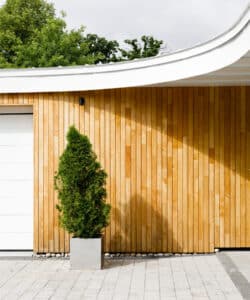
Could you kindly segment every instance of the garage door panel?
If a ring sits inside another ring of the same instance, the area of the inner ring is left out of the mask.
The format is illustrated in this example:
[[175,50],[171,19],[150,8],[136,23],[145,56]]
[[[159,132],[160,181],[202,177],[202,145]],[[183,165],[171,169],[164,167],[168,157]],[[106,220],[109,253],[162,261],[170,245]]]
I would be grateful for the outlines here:
[[0,201],[0,216],[3,215],[25,215],[30,209],[31,204],[30,201],[22,201],[22,197],[20,195],[15,197],[6,196],[4,197],[5,201],[3,204],[3,201]]
[[33,136],[32,115],[0,115],[0,250],[8,250],[33,249]]
[[1,215],[0,213],[0,233],[19,233],[32,232],[33,224],[33,220],[32,215]]
[[[15,198],[20,199],[22,195],[25,195],[25,198],[31,200],[25,202],[33,201],[33,188],[31,188],[33,181],[31,183],[31,180],[26,180],[28,181],[17,181],[14,183],[10,181],[4,181],[0,182],[1,187],[0,190],[0,199],[8,198]],[[1,203],[5,203],[5,201],[0,201]],[[13,189],[13,184],[15,185]]]
[[[0,122],[0,133],[2,132],[6,132],[5,129],[6,129],[11,132],[18,133],[30,132],[30,128],[32,128],[32,122],[33,124],[32,115],[14,114],[13,115],[9,114],[7,115],[1,115]],[[19,123],[18,125],[20,126],[16,127],[16,125],[17,121]]]
[[3,163],[8,162],[30,162],[32,159],[32,152],[30,151],[31,145],[22,145],[20,146],[0,146],[0,165],[3,161]]
[[[9,133],[4,132],[0,132],[0,146],[6,146],[6,145],[10,146],[14,146],[19,145],[17,146],[24,145],[31,145],[32,143],[31,139],[30,138],[31,133],[30,132],[19,134],[21,133],[13,132],[14,133],[7,132]],[[5,130],[7,130],[6,127]]]
[[33,163],[32,162],[28,163],[20,162],[21,163],[8,162],[0,164],[1,168],[0,169],[0,187],[5,184],[6,181],[19,180],[25,181],[27,180],[31,180],[32,178]]
[[3,250],[11,250],[15,249],[22,250],[28,250],[33,249],[33,233],[31,232],[27,233],[21,233],[23,234],[15,233],[0,233],[0,249]]

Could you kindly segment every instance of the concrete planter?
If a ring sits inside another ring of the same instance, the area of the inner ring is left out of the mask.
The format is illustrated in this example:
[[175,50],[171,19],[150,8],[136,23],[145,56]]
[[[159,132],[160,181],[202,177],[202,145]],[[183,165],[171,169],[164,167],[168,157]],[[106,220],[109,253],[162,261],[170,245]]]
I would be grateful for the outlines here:
[[82,269],[91,270],[95,270],[102,269],[103,265],[102,238],[91,238],[87,239],[81,238],[71,238],[70,241],[70,259],[71,269],[78,270],[84,270]]

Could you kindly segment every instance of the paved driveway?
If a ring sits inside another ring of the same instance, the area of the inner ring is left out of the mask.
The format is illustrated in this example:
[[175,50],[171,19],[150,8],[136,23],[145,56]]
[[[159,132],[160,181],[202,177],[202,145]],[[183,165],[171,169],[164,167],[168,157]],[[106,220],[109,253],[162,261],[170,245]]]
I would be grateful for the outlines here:
[[[236,288],[232,274],[241,274],[249,285],[250,271],[246,264],[242,263],[241,254],[237,256],[225,254],[213,255],[176,256],[155,258],[140,258],[108,259],[105,263],[105,269],[100,271],[72,271],[69,267],[69,261],[61,259],[31,260],[0,260],[0,299],[56,299],[60,300],[65,299],[134,299],[138,300],[143,299],[182,299],[230,299],[234,300],[243,299],[238,288]],[[243,253],[250,263],[250,253]],[[242,266],[243,274],[239,271]],[[235,267],[238,263],[239,269]]]

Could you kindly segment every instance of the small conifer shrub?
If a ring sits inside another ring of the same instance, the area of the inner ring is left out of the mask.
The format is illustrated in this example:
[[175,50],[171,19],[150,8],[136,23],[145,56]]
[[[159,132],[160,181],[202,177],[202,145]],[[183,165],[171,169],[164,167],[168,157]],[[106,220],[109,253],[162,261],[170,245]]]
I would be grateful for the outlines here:
[[105,203],[106,193],[105,184],[107,175],[97,160],[96,154],[93,151],[89,140],[87,136],[81,134],[73,125],[67,133],[67,146],[60,158],[58,171],[55,176],[55,187],[58,192],[59,204],[56,206],[59,211],[59,217],[60,225],[76,238],[96,238],[101,236],[103,228],[107,226],[109,221],[110,205]]

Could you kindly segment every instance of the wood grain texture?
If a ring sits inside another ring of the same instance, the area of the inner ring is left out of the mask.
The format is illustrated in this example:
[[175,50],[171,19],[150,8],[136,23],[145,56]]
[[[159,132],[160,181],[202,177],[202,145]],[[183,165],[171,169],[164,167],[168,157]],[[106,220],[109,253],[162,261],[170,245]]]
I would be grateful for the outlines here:
[[[213,252],[214,248],[227,247],[250,247],[250,87],[187,87],[183,88],[145,88],[109,90],[92,92],[0,95],[0,105],[33,105],[34,120],[34,252],[69,252],[69,235],[60,228],[58,220],[58,213],[55,207],[58,201],[53,185],[54,175],[58,165],[59,157],[66,145],[66,134],[69,126],[73,124],[89,137],[98,158],[108,174],[107,183],[107,202],[112,204],[111,224],[105,229],[105,252]],[[80,107],[78,101],[80,96],[85,98],[85,105]]]

